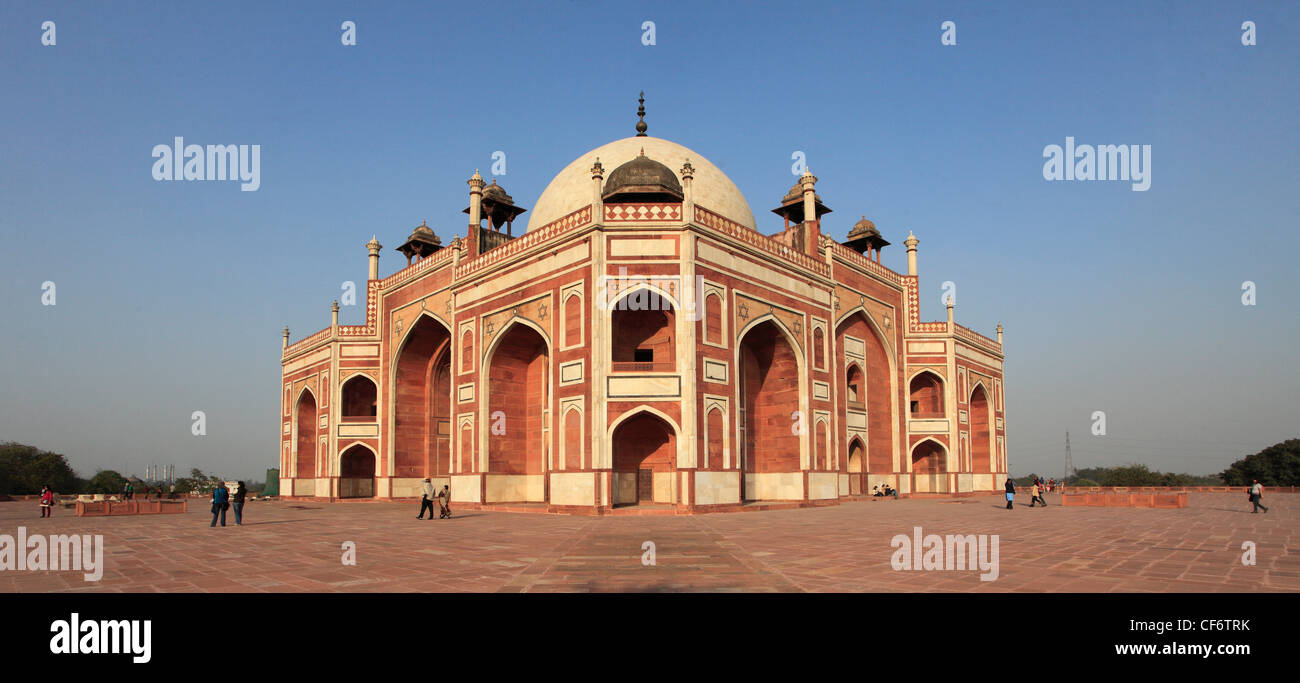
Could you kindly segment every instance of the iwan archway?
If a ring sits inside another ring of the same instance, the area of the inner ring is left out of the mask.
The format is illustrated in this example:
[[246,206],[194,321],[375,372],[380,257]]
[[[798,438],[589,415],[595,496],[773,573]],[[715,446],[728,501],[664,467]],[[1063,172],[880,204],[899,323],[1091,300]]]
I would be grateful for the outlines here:
[[742,417],[739,431],[742,500],[803,500],[806,494],[803,471],[810,464],[806,452],[808,426],[806,394],[801,382],[805,374],[804,362],[794,338],[775,316],[767,315],[755,320],[742,332],[737,350],[740,383],[738,389]]
[[486,387],[486,414],[482,415],[480,424],[488,426],[480,432],[480,452],[486,453],[486,502],[544,502],[546,498],[546,473],[549,469],[548,426],[549,419],[551,358],[550,345],[540,328],[523,318],[515,318],[498,331],[484,360],[482,387]]
[[338,493],[338,498],[370,498],[375,496],[375,484],[376,462],[375,453],[368,447],[360,443],[356,443],[344,450],[340,457],[340,471]]
[[676,426],[664,415],[649,408],[640,408],[618,419],[612,427],[611,438],[613,469],[612,477],[613,505],[618,506],[653,504],[676,504],[680,499],[677,470],[678,442]]

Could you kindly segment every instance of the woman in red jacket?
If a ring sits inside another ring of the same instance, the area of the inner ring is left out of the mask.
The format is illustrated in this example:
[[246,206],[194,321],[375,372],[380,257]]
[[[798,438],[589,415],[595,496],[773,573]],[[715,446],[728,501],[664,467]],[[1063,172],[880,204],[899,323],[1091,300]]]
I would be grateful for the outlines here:
[[47,484],[43,489],[40,496],[41,518],[52,517],[52,511],[54,500],[54,494]]

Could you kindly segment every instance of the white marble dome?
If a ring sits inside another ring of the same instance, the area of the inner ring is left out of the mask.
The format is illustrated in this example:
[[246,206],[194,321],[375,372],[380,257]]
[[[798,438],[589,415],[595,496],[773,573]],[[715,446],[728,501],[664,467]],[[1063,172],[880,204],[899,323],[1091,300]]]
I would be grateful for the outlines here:
[[659,138],[634,136],[611,142],[581,155],[556,175],[543,192],[529,214],[528,230],[542,227],[592,202],[593,193],[590,169],[599,157],[606,179],[614,169],[638,156],[644,150],[646,156],[665,165],[680,177],[679,171],[688,159],[695,171],[692,183],[692,195],[695,203],[752,229],[756,229],[755,219],[746,199],[732,181],[717,167],[697,152],[671,141]]

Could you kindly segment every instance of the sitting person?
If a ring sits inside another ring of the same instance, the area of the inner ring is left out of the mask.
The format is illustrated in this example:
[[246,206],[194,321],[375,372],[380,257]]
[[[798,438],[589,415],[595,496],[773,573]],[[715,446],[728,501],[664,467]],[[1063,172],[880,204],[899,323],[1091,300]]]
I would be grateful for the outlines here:
[[873,490],[872,495],[874,497],[882,497],[886,494],[880,491],[880,487],[878,486],[873,486]]
[[897,501],[898,494],[897,490],[890,485],[885,483],[884,488],[884,496],[892,496]]

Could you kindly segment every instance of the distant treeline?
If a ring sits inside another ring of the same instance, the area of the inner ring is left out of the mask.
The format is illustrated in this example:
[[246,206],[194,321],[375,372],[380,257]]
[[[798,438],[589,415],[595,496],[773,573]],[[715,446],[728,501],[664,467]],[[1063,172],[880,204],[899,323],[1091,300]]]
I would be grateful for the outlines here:
[[[1213,475],[1197,475],[1161,472],[1149,469],[1146,465],[1134,464],[1114,467],[1078,469],[1074,475],[1065,479],[1065,484],[1079,486],[1245,486],[1257,479],[1265,486],[1300,486],[1300,439],[1290,439],[1238,460],[1223,472]],[[1030,484],[1037,475],[1031,474],[1026,477],[1013,478],[1017,484]],[[1054,475],[1041,475],[1044,480]]]
[[[0,443],[0,495],[26,495],[39,493],[45,485],[60,494],[100,493],[117,495],[124,490],[127,479],[114,470],[101,470],[89,479],[79,477],[62,454],[42,450],[32,446],[10,442]],[[222,478],[206,474],[197,469],[192,469],[189,477],[177,477],[174,493],[210,492]],[[265,487],[263,482],[245,481],[249,493],[259,493]],[[144,496],[144,482],[133,482],[134,493]],[[172,493],[170,485],[163,485],[163,492]]]

